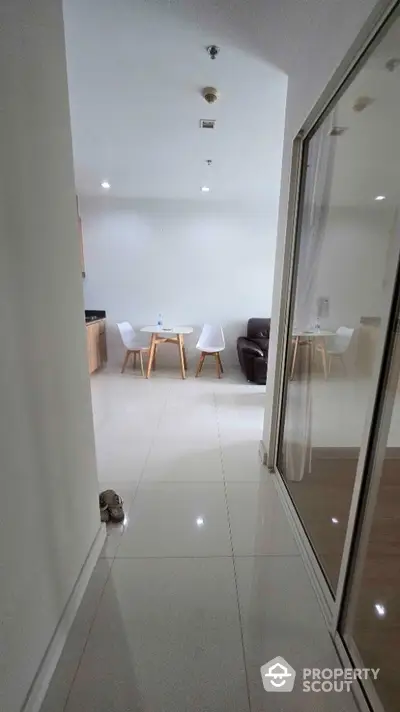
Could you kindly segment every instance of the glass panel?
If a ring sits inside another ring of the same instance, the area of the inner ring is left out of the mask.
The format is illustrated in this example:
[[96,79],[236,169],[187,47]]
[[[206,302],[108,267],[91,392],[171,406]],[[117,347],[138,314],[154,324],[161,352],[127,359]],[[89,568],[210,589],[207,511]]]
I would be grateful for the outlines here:
[[286,374],[286,397],[278,458],[278,465],[332,590],[336,590],[361,442],[366,424],[367,408],[376,386],[374,374],[378,340],[385,325],[393,289],[400,242],[399,190],[400,186],[400,143],[398,139],[400,112],[399,23],[397,19],[306,147],[307,159],[297,248],[295,297],[292,306],[293,320]]
[[363,523],[361,537],[350,590],[350,600],[345,625],[345,639],[359,666],[381,669],[374,684],[386,712],[398,712],[400,696],[399,655],[400,645],[400,497],[400,337],[396,334],[388,382],[384,396],[385,400],[381,422],[379,438],[386,446],[383,459],[380,455],[380,447],[376,448],[377,458],[369,490],[369,501]]

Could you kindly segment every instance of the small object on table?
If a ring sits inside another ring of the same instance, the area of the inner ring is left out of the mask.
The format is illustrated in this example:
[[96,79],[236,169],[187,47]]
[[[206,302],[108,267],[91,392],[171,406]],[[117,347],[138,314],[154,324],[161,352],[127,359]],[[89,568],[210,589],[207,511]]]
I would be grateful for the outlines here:
[[177,345],[179,350],[182,379],[186,379],[187,361],[184,343],[184,336],[192,333],[194,328],[190,327],[180,326],[168,328],[161,328],[157,325],[154,326],[146,326],[141,329],[142,332],[151,333],[150,350],[146,378],[149,378],[156,353],[157,345],[164,343],[171,343]]

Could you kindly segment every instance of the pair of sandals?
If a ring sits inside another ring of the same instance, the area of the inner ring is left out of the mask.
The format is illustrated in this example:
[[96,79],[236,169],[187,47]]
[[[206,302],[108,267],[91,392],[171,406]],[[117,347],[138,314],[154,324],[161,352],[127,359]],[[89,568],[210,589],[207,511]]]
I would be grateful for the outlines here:
[[111,488],[100,493],[99,498],[100,516],[102,522],[110,522],[119,523],[123,521],[125,517],[122,498]]

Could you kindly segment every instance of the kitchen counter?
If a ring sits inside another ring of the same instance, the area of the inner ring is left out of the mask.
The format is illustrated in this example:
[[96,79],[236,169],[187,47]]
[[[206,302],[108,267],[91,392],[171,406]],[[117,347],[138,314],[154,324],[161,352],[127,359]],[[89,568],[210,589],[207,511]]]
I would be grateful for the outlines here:
[[89,374],[91,374],[103,367],[107,361],[106,325],[106,320],[104,316],[103,318],[94,319],[90,321],[86,321],[87,346],[87,350],[89,370]]
[[103,318],[98,318],[100,319],[95,319],[87,321],[85,321],[85,325],[88,326],[99,323],[100,322],[105,322],[105,319]]

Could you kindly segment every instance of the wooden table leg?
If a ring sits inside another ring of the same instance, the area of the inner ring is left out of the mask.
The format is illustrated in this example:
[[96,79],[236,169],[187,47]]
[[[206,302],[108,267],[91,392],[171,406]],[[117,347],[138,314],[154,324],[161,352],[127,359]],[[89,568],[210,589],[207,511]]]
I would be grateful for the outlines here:
[[152,334],[151,338],[151,342],[148,362],[146,376],[147,380],[150,377],[154,356],[156,345],[156,334]]
[[181,367],[182,379],[186,379],[185,366],[184,356],[183,349],[183,335],[179,334],[178,335],[178,340],[177,340],[179,351]]
[[328,373],[327,362],[327,358],[326,347],[325,338],[321,337],[320,341],[321,345],[321,349],[320,351],[321,355],[324,374],[325,380],[327,379]]
[[186,372],[188,368],[186,350],[184,344],[184,337],[182,334],[182,344],[184,363],[185,370]]
[[295,337],[294,340],[291,369],[290,376],[290,380],[293,380],[294,373],[296,360],[298,347],[299,341],[299,337]]

